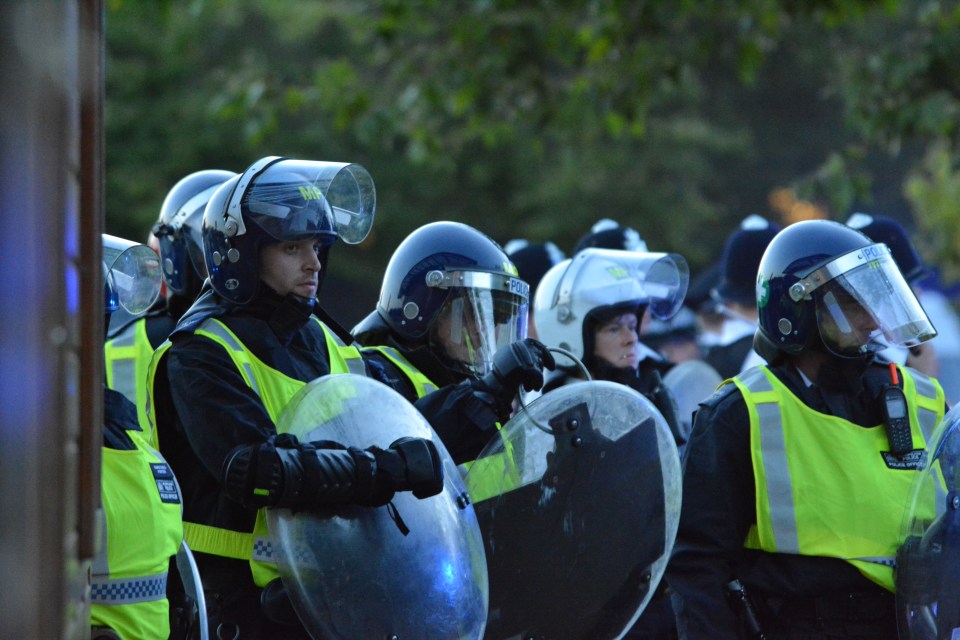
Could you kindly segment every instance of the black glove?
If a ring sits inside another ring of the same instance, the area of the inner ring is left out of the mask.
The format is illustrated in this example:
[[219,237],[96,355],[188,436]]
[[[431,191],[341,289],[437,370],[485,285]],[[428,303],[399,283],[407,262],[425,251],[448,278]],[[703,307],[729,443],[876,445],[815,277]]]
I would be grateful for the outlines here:
[[290,600],[284,584],[281,578],[276,578],[267,584],[261,593],[260,602],[265,616],[274,623],[286,626],[296,626],[300,624],[299,618]]
[[376,447],[367,447],[366,452],[373,456],[375,465],[373,485],[370,498],[363,503],[369,505],[385,504],[391,500],[396,491],[410,491],[420,500],[440,493],[443,489],[443,481],[444,477],[442,459],[434,443],[428,439],[405,437],[394,441],[387,450]]
[[521,386],[528,391],[540,390],[544,383],[543,368],[554,369],[556,365],[554,358],[546,346],[537,340],[529,338],[514,342],[498,350],[494,356],[492,371],[480,379],[480,388],[496,396],[512,398],[517,395]]

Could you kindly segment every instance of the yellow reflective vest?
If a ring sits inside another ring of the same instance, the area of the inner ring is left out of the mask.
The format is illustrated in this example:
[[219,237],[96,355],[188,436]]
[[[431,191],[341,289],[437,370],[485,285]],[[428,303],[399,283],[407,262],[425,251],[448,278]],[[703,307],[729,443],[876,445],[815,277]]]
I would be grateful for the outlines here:
[[140,318],[126,326],[122,331],[106,342],[104,348],[106,383],[108,387],[120,392],[136,406],[139,424],[146,425],[147,401],[147,391],[146,382],[151,359],[154,351],[146,332],[146,318]]
[[893,568],[902,521],[917,467],[921,464],[923,451],[945,409],[944,393],[938,382],[911,369],[899,368],[908,405],[914,451],[900,458],[891,456],[884,424],[866,428],[838,417],[817,412],[798,399],[766,366],[752,368],[732,379],[743,395],[750,417],[751,451],[755,481],[757,521],[748,534],[744,546],[769,552],[840,558],[852,564],[867,578],[893,592]]
[[[519,474],[514,459],[513,445],[504,440],[504,453],[488,456],[478,460],[465,462],[457,466],[466,484],[472,502],[480,502],[500,495],[519,486]],[[372,351],[379,352],[401,370],[415,388],[418,398],[422,398],[429,393],[437,390],[437,386],[411,363],[395,348],[383,346],[371,346],[360,349],[365,352]],[[499,432],[501,426],[498,422],[496,426]],[[474,467],[473,472],[467,473]]]
[[[255,584],[262,587],[279,576],[273,556],[273,546],[268,532],[265,510],[260,508],[257,513],[253,532],[242,532],[191,522],[184,521],[185,540],[192,551],[249,561]],[[208,318],[193,332],[208,338],[221,345],[228,353],[247,384],[257,393],[275,426],[290,399],[308,382],[292,378],[264,363],[245,347],[236,335],[223,323],[215,318]],[[353,373],[365,375],[365,367],[360,353],[356,348],[345,345],[317,317],[311,317],[325,333],[331,374]],[[152,390],[158,361],[170,346],[169,340],[159,347],[151,364],[147,388]],[[154,442],[159,442],[160,435],[152,428]],[[156,415],[152,408],[149,415]]]
[[136,432],[127,431],[136,448],[127,451],[102,447],[102,505],[99,552],[92,569],[91,600],[91,625],[111,628],[126,640],[166,639],[169,635],[169,606],[166,597],[167,575],[170,558],[176,555],[183,538],[180,492],[170,468],[160,453],[150,448]]

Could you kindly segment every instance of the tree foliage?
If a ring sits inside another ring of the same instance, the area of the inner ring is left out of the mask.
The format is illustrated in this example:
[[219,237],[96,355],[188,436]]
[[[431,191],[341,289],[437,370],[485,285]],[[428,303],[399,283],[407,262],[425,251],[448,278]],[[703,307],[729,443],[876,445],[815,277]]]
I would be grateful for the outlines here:
[[[957,11],[947,2],[902,3],[892,0],[596,0],[580,2],[497,0],[349,0],[172,0],[150,3],[113,0],[107,12],[107,227],[120,235],[141,236],[155,219],[166,190],[186,173],[209,167],[240,171],[261,155],[283,155],[357,162],[369,169],[378,185],[377,219],[371,239],[350,252],[342,276],[377,284],[391,251],[412,229],[435,219],[469,222],[502,242],[513,237],[552,240],[567,248],[597,219],[610,216],[637,228],[653,249],[679,251],[698,269],[716,258],[728,229],[748,213],[778,214],[767,198],[780,187],[815,186],[837,211],[870,200],[869,163],[874,147],[889,152],[895,139],[956,135],[954,81]],[[911,34],[905,43],[890,34]]]

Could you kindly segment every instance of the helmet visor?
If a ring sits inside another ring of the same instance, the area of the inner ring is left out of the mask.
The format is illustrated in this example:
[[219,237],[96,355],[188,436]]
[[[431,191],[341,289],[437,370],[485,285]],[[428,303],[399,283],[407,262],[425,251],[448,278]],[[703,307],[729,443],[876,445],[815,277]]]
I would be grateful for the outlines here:
[[302,240],[317,235],[339,236],[348,244],[360,243],[369,232],[372,225],[375,207],[375,188],[372,178],[362,166],[354,164],[288,159],[283,159],[270,164],[252,179],[249,187],[242,196],[245,213],[271,236],[280,241]]
[[130,314],[135,316],[146,312],[158,298],[162,282],[160,259],[156,252],[148,246],[136,243],[114,236],[102,234],[102,252],[105,292],[105,310],[111,312],[122,306]]
[[525,296],[508,291],[462,287],[453,288],[432,325],[429,336],[431,350],[442,355],[447,364],[460,373],[473,376],[482,376],[491,370],[494,354],[500,348],[527,337],[527,300]]
[[825,283],[817,288],[815,293],[817,322],[822,340],[830,351],[841,357],[853,357],[876,352],[890,346],[908,347],[917,345],[936,336],[936,331],[884,245],[873,245],[840,257],[817,272]]
[[582,305],[589,309],[601,306],[607,306],[629,301],[647,304],[652,315],[660,319],[670,318],[680,309],[689,284],[689,269],[686,261],[680,254],[643,252],[592,248],[582,250],[572,260],[557,290],[556,305],[572,307]]
[[278,162],[256,177],[242,197],[241,204],[245,211],[246,217],[277,241],[301,241],[320,235],[335,237],[333,214],[327,201],[320,189],[297,173],[286,170],[285,162]]

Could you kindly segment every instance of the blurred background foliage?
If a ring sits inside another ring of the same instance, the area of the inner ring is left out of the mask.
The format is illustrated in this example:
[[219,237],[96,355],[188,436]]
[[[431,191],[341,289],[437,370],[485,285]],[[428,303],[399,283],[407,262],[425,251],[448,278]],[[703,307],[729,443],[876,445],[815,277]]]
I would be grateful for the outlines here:
[[960,279],[960,170],[957,149],[960,82],[960,1],[906,0],[349,0],[108,0],[106,72],[107,232],[144,239],[170,186],[190,172],[213,167],[241,171],[261,156],[275,155],[360,163],[376,180],[378,201],[374,231],[364,244],[334,249],[327,286],[338,292],[329,306],[349,324],[373,307],[386,261],[401,240],[419,225],[444,218],[469,223],[501,242],[517,237],[554,241],[567,252],[596,219],[608,216],[637,229],[652,250],[681,252],[697,274],[719,258],[726,235],[751,212],[785,223],[813,216],[844,220],[855,210],[895,216],[914,231],[924,258],[941,268],[946,285]]

